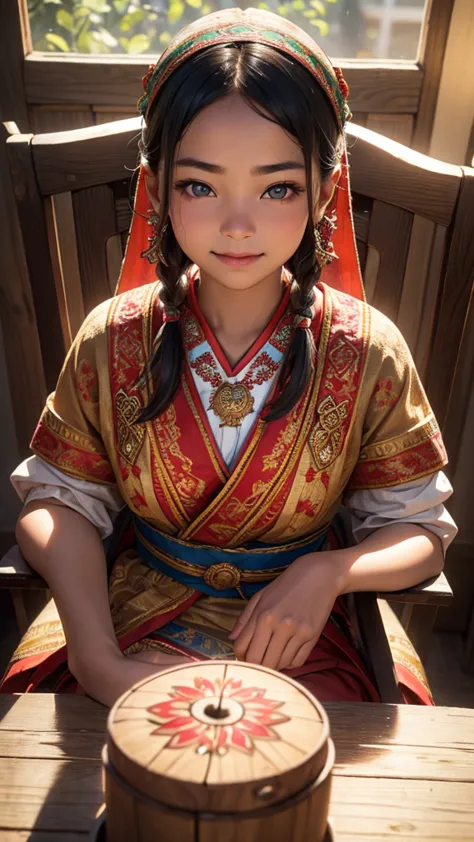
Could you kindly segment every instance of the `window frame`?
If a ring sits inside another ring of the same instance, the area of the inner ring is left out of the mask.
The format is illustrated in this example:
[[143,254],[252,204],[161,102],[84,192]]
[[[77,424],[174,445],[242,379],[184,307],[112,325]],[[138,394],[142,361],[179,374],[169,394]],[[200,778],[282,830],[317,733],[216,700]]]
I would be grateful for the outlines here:
[[[366,60],[341,60],[341,66],[351,91],[350,102],[352,111],[357,114],[412,114],[415,118],[413,147],[426,152],[433,123],[437,93],[454,0],[427,0],[418,59],[414,62]],[[103,107],[134,108],[140,95],[140,80],[149,67],[150,58],[122,56],[59,55],[32,51],[26,0],[17,0],[16,4],[22,32],[24,96],[27,106],[47,105],[84,107],[93,105]]]

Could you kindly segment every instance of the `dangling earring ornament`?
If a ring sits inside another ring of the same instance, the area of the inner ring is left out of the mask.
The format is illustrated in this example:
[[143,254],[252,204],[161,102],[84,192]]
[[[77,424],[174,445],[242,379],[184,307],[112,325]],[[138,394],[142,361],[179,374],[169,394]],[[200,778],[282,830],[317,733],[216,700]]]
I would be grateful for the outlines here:
[[332,241],[333,234],[337,227],[337,216],[334,211],[330,216],[324,215],[316,226],[314,231],[316,246],[316,258],[319,265],[322,269],[327,264],[337,258]]
[[161,243],[168,226],[168,222],[167,221],[161,230],[159,230],[160,222],[159,216],[149,211],[150,215],[148,221],[148,225],[152,227],[152,234],[148,237],[149,247],[141,253],[141,257],[147,259],[151,264],[159,262],[157,261],[165,262],[161,249]]

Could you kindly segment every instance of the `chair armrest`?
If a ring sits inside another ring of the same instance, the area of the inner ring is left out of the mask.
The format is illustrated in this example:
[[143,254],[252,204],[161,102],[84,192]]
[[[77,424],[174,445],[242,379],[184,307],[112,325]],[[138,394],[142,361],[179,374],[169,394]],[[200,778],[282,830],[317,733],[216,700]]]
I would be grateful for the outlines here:
[[28,564],[23,557],[18,546],[14,545],[3,557],[0,561],[0,588],[17,589],[47,589],[48,585]]
[[359,592],[348,595],[348,607],[354,633],[358,642],[358,648],[373,676],[379,691],[382,703],[399,704],[404,701],[396,677],[391,651],[381,615],[376,593],[371,592]]
[[385,599],[390,602],[395,602],[437,606],[445,606],[451,603],[453,596],[452,590],[443,572],[441,572],[437,577],[433,577],[413,587],[399,591],[389,592],[381,592],[377,594],[378,598]]

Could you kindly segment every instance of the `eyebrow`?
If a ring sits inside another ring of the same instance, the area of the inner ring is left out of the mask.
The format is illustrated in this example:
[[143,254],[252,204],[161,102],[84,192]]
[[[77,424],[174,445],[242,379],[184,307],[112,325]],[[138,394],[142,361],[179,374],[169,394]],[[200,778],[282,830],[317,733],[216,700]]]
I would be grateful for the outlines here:
[[[288,160],[277,163],[257,166],[251,169],[251,175],[267,175],[282,171],[295,170],[305,170],[304,164],[292,160]],[[176,161],[176,166],[187,166],[203,170],[210,173],[219,174],[223,174],[227,171],[221,166],[193,158],[183,158]]]

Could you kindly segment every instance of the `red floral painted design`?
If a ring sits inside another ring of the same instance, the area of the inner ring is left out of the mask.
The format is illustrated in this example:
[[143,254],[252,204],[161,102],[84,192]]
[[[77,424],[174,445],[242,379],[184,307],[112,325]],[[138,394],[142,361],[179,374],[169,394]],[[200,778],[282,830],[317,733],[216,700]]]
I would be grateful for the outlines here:
[[[255,739],[276,740],[282,739],[274,727],[291,719],[279,710],[285,703],[265,698],[266,690],[258,687],[242,687],[242,680],[228,679],[222,684],[220,678],[214,681],[196,676],[193,686],[174,686],[169,700],[153,705],[146,710],[159,720],[163,720],[151,734],[170,737],[165,748],[181,748],[193,746],[201,753],[215,751],[219,754],[224,754],[232,747],[250,755],[254,750]],[[230,714],[220,719],[212,719],[205,713],[209,709],[218,705],[221,698],[221,710]]]

